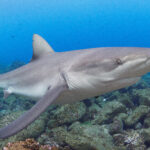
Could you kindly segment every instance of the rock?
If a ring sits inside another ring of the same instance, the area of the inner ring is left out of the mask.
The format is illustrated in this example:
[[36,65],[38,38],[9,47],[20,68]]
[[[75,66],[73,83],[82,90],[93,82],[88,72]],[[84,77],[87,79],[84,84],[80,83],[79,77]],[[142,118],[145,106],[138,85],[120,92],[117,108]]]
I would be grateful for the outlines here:
[[96,125],[86,124],[82,124],[78,122],[75,123],[77,124],[75,124],[71,126],[70,126],[68,130],[69,130],[71,134],[76,134],[81,136],[90,137],[88,138],[93,137],[95,137],[93,136],[101,138],[105,138],[105,141],[107,138],[107,142],[110,143],[112,139],[110,135],[109,136],[109,131],[107,127],[105,126]]
[[52,129],[47,128],[46,133],[49,137],[51,140],[52,141],[54,141],[60,145],[64,145],[65,143],[66,136],[68,135],[67,128],[66,126],[59,126],[61,127],[57,127]]
[[141,135],[141,134],[134,130],[129,130],[126,132],[118,134],[114,134],[113,137],[115,144],[117,147],[120,146],[124,148],[126,147],[127,150],[146,150],[146,146],[144,145],[144,141],[142,136]]
[[101,124],[109,122],[112,122],[113,118],[120,113],[122,113],[126,112],[126,107],[121,103],[117,101],[113,101],[106,103],[99,113],[98,112],[95,116],[95,119],[91,122],[94,124]]
[[106,102],[110,101],[108,102],[113,101],[119,98],[117,97],[120,96],[120,92],[118,91],[114,91],[112,92],[107,93],[102,96],[100,96],[96,98],[95,103],[99,105],[101,107],[103,107],[106,103]]
[[107,98],[103,97],[104,96],[99,96],[99,97],[95,99],[95,103],[100,107],[104,107],[102,106],[105,105],[107,101]]
[[98,125],[84,124],[82,124],[78,122],[77,122],[70,126],[68,132],[65,128],[60,127],[52,129],[49,134],[50,135],[56,140],[59,142],[57,143],[62,143],[62,142],[70,146],[72,149],[77,150],[113,150],[114,145],[113,144],[112,138],[109,133],[108,129]]
[[7,146],[4,147],[3,150],[59,150],[59,147],[55,146],[45,145],[41,145],[34,140],[32,139],[27,139],[24,141],[20,141],[12,143],[8,143]]
[[16,119],[21,115],[25,112],[24,111],[20,111],[18,112],[13,112],[6,115],[0,118],[0,128],[2,128],[2,127],[7,125],[11,122]]
[[58,108],[54,111],[53,112],[50,116],[50,121],[49,119],[48,126],[49,128],[53,128],[64,124],[70,124],[76,121],[81,119],[84,115],[86,112],[86,107],[84,103],[82,102],[78,102],[74,104],[67,104],[62,106]]
[[[36,138],[42,134],[42,132],[44,132],[48,114],[46,113],[45,113],[41,116],[35,121],[30,125],[28,127],[17,134],[16,135],[4,140],[0,140],[0,148],[2,148],[6,143],[10,142],[14,142],[20,140],[24,140],[28,138]],[[3,117],[2,119],[1,117],[0,123],[0,127],[4,126],[8,124],[19,117],[22,113],[23,112],[15,112]]]
[[133,108],[134,106],[134,105],[131,99],[131,95],[130,97],[129,94],[120,94],[117,99],[123,104],[127,107],[129,108]]
[[115,119],[122,120],[124,123],[124,120],[126,120],[128,116],[126,113],[122,113],[118,114],[115,118]]
[[139,104],[142,105],[150,106],[150,91],[149,93],[150,89],[150,88],[144,88],[146,89],[142,89],[134,90],[133,95],[133,99],[137,99],[135,100],[138,101]]
[[144,123],[144,127],[149,128],[150,126],[150,113],[148,113],[145,118]]
[[137,129],[141,129],[142,127],[142,125],[139,121],[135,126],[136,131]]
[[[5,111],[3,110],[8,110],[6,111],[7,113],[5,114],[11,113],[13,111],[22,111],[30,109],[36,102],[36,101],[31,98],[30,98],[23,96],[10,95],[7,99],[5,99],[1,98],[0,101],[1,99],[0,108],[0,112]],[[3,94],[2,95],[3,97]]]
[[49,136],[47,134],[43,133],[37,138],[37,140],[40,144],[44,144],[48,142],[46,141],[50,141]]
[[98,113],[96,112],[100,112],[101,108],[95,103],[94,103],[89,107],[88,108],[88,113],[93,114]]
[[122,120],[116,119],[115,118],[112,124],[110,124],[110,134],[112,134],[119,133],[123,131],[123,124]]
[[92,120],[95,116],[97,113],[101,111],[101,107],[98,107],[100,106],[95,103],[92,103],[92,105],[88,107],[86,113],[83,118],[82,121],[85,122],[89,120]]
[[69,144],[72,149],[77,150],[111,150],[109,149],[114,150],[114,148],[110,145],[102,140],[103,139],[99,140],[97,138],[93,137],[92,139],[90,138],[87,139],[87,138],[76,135],[72,135],[74,136],[70,135],[69,137],[69,134],[66,138],[66,143]]
[[45,130],[45,128],[47,121],[48,114],[46,113],[45,113],[36,120],[29,126],[27,127],[28,128],[23,130],[19,133],[18,133],[16,138],[20,140],[25,140],[27,138],[36,138],[40,136]]
[[[148,129],[141,129],[140,132],[143,138],[145,143],[149,143],[150,143],[150,128],[146,128]],[[148,144],[148,145],[149,145],[150,144]]]
[[125,125],[128,126],[133,126],[139,121],[145,117],[150,111],[150,108],[147,106],[141,105],[135,109],[127,118],[125,121]]
[[126,150],[128,149],[124,146],[117,146],[115,150]]
[[83,103],[88,107],[90,107],[94,102],[95,104],[95,98],[89,98],[84,100],[81,102],[85,102]]
[[105,105],[104,106],[102,109],[103,113],[110,116],[111,117],[115,117],[117,114],[121,113],[126,112],[126,107],[124,105],[117,101],[111,101],[113,102],[109,102]]

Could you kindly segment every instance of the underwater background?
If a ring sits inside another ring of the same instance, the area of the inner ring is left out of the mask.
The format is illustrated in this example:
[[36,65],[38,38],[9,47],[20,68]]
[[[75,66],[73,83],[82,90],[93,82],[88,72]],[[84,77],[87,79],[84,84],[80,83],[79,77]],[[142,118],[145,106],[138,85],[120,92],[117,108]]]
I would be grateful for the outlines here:
[[[29,62],[32,56],[32,35],[36,33],[44,37],[56,52],[99,47],[119,47],[123,46],[128,47],[150,47],[150,1],[146,0],[96,0],[20,0],[0,0],[0,73],[4,73],[19,67]],[[95,150],[150,150],[150,74],[147,74],[135,85],[97,97],[70,105],[56,106],[52,106],[37,120],[26,129],[11,138],[4,140],[0,140],[0,149],[7,150]],[[5,126],[13,120],[29,109],[35,104],[35,100],[30,98],[17,95],[10,95],[7,99],[3,100],[3,93],[1,88],[0,93],[0,127]]]
[[124,0],[120,1],[110,0],[71,0],[26,0],[0,0],[0,61],[7,64],[17,59],[22,61],[27,62],[31,59],[32,53],[32,37],[35,32],[45,38],[55,51],[64,51],[97,47],[116,46],[150,47],[149,36],[150,38],[150,8],[149,10],[150,2],[147,0]]

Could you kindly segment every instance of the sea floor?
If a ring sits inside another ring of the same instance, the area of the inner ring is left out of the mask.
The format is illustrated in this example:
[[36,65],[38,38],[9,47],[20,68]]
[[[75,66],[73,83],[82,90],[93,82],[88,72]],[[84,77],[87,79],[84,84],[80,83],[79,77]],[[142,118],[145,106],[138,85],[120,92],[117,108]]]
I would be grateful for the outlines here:
[[[0,149],[7,150],[150,150],[150,75],[148,74],[141,79],[138,83],[130,87],[126,88],[116,91],[97,97],[82,101],[71,105],[67,104],[62,106],[50,106],[48,110],[44,113],[33,123],[26,129],[14,136],[4,140],[0,140]],[[29,109],[35,104],[35,100],[30,98],[17,95],[12,95],[6,99],[3,99],[3,92],[4,91],[0,90],[0,127],[4,126],[14,120],[23,113]],[[5,72],[11,70],[25,64],[21,62],[17,61],[8,67],[0,66],[0,73]]]

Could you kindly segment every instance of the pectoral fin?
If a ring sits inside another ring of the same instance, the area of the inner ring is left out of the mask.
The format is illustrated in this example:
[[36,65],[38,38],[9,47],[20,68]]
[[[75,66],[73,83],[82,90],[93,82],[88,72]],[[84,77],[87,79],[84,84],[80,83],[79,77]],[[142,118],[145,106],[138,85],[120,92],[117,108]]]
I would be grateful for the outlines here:
[[40,100],[28,111],[16,120],[11,123],[7,126],[3,128],[0,129],[0,138],[3,139],[11,136],[15,134],[23,129],[29,125],[43,112],[44,112],[49,105],[64,91],[68,88],[67,87],[65,82],[64,80],[62,84],[62,82],[58,82],[54,85],[50,87],[44,97]]

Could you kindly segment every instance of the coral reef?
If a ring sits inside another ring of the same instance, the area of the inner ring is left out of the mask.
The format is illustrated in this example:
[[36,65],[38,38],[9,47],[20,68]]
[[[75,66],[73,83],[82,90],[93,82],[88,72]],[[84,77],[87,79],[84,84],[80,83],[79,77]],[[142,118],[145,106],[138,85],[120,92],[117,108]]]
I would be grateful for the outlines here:
[[47,131],[48,134],[51,139],[59,143],[61,143],[61,145],[65,145],[66,144],[70,146],[73,150],[75,149],[76,150],[102,150],[102,149],[106,150],[110,150],[112,148],[113,144],[113,139],[109,133],[108,129],[104,126],[87,124],[82,124],[79,122],[75,122],[68,128],[68,132],[66,126],[62,127],[55,128],[51,130]]
[[59,150],[59,147],[55,146],[45,145],[41,145],[32,139],[26,139],[25,141],[21,141],[12,143],[8,143],[3,149],[4,150]]
[[53,110],[50,114],[50,119],[48,123],[48,127],[51,128],[65,124],[69,124],[81,119],[84,115],[86,111],[86,107],[84,103],[80,102],[78,103],[76,103],[72,105],[67,104],[62,106],[62,107],[57,108],[59,109]]
[[128,126],[132,126],[136,124],[138,122],[144,118],[145,115],[146,117],[146,113],[147,115],[150,111],[150,108],[148,106],[140,105],[139,107],[135,108],[135,111],[134,109],[130,115],[129,115],[125,121],[125,125]]
[[128,130],[128,131],[123,132],[125,133],[115,134],[113,136],[115,144],[115,145],[120,146],[122,148],[129,150],[145,150],[146,148],[146,146],[144,144],[144,140],[138,131],[132,130]]

